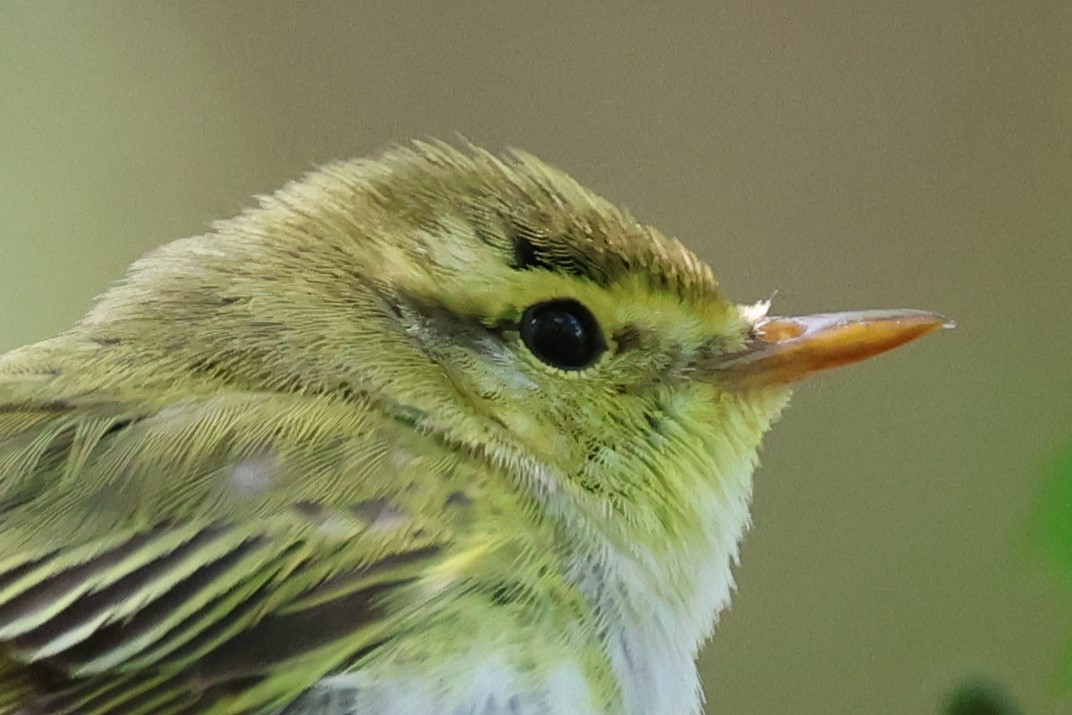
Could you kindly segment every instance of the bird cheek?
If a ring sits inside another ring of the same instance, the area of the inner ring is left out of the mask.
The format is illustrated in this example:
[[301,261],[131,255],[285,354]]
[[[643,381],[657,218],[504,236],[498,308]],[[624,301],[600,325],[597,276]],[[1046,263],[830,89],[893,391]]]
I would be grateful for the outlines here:
[[569,468],[574,462],[575,444],[568,436],[557,429],[552,423],[540,419],[540,413],[518,409],[504,410],[496,416],[528,451],[542,461],[552,463],[562,468]]

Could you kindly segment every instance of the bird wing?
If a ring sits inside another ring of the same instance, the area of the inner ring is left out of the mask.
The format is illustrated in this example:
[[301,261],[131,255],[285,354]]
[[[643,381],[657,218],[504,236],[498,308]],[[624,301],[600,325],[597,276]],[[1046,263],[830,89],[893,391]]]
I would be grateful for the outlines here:
[[320,678],[369,658],[389,637],[391,615],[427,596],[419,579],[451,546],[472,502],[462,495],[474,480],[456,455],[405,423],[351,400],[313,395],[231,392],[120,400],[92,395],[60,399],[26,398],[15,377],[0,377],[0,713],[110,713],[249,712],[281,708]]

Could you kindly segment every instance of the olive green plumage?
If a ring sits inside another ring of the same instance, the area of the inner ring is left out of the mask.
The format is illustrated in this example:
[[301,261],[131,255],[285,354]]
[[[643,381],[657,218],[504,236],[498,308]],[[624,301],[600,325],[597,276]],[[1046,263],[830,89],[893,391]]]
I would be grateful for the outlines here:
[[[684,248],[529,156],[497,157],[417,144],[373,160],[334,164],[289,186],[206,235],[173,242],[144,258],[71,331],[0,357],[0,713],[237,713],[241,712],[692,713],[699,703],[693,657],[728,596],[758,440],[789,395],[783,386],[737,393],[695,376],[700,364],[743,345],[752,326],[747,312],[721,298],[710,270]],[[603,350],[587,369],[561,369],[544,363],[522,344],[518,325],[527,307],[554,299],[582,303],[598,323]]]

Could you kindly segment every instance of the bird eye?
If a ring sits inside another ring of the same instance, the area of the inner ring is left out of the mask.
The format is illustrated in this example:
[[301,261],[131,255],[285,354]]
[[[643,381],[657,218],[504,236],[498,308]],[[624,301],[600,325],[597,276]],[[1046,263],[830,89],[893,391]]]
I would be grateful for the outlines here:
[[542,361],[554,367],[566,370],[582,369],[592,364],[605,349],[605,342],[598,323],[590,311],[579,302],[567,299],[559,299],[536,304],[527,308],[523,313],[520,323],[521,338],[530,351]]

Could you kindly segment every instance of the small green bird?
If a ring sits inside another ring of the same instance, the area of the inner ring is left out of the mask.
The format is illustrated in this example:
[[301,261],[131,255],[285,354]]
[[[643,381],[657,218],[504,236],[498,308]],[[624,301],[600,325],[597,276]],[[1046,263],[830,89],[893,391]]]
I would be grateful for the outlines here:
[[361,715],[691,715],[702,708],[694,657],[729,598],[760,439],[788,400],[790,381],[885,351],[943,326],[942,317],[919,311],[875,311],[790,318],[767,318],[765,304],[739,306],[721,296],[711,270],[688,250],[531,156],[415,144],[380,157],[334,164],[291,184],[210,234],[173,242],[142,259],[70,331],[0,357],[0,715],[242,713]]

